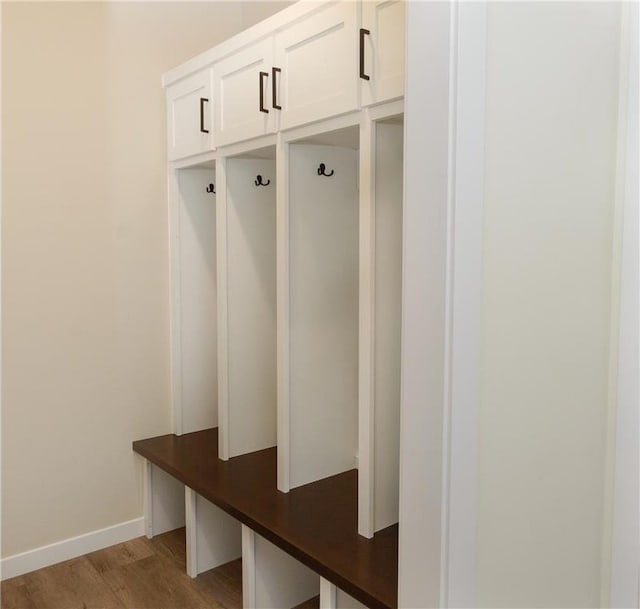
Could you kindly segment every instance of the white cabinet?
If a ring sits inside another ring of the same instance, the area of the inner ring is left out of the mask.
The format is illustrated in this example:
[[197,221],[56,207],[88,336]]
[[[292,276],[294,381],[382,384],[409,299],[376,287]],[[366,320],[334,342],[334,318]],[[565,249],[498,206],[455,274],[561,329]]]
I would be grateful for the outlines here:
[[299,22],[287,27],[276,35],[276,67],[282,70],[277,87],[277,97],[282,108],[278,111],[280,120],[279,129],[285,129],[356,110],[358,106],[358,18],[360,5],[356,2],[339,2],[326,5],[321,10],[312,12]]
[[360,31],[360,81],[362,105],[369,105],[402,97],[404,93],[404,41],[405,7],[403,0],[369,0],[362,3],[362,27]]
[[212,134],[212,69],[205,69],[171,86],[167,90],[168,150],[169,160],[175,160],[212,150],[214,145]]
[[269,36],[218,62],[214,67],[214,80],[216,86],[215,132],[218,146],[249,139],[275,131],[274,109],[272,105],[274,91],[273,86],[273,36]]

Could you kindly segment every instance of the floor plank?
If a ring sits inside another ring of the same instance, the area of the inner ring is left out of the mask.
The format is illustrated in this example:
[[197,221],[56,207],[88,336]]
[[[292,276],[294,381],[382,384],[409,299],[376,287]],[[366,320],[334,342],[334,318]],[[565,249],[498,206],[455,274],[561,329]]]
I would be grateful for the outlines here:
[[123,606],[111,589],[87,558],[84,556],[33,572],[24,576],[25,584],[34,609],[122,609]]
[[155,552],[175,562],[182,571],[186,571],[186,538],[184,527],[157,536],[150,540],[153,545]]
[[101,550],[85,555],[89,561],[99,573],[103,573],[112,569],[120,567],[153,555],[155,551],[151,541],[141,537]]
[[109,571],[104,574],[105,579],[124,607],[134,607],[138,609],[167,609],[186,608],[197,609],[209,607],[213,609],[218,609],[222,606],[215,601],[206,600],[199,592],[186,574],[170,567],[170,563],[164,556],[154,555]]
[[240,609],[242,606],[242,562],[240,558],[231,562],[201,574],[192,581],[206,598],[214,598],[226,609]]
[[184,528],[157,536],[151,540],[142,537],[71,560],[2,582],[0,589],[0,609],[242,609],[242,560],[237,560],[202,574],[193,580],[185,573],[186,553]]
[[22,580],[22,578],[14,578],[14,580],[10,580],[2,583],[0,598],[1,596],[2,609],[35,609],[35,607],[30,596],[26,585],[21,581],[14,581],[17,580]]

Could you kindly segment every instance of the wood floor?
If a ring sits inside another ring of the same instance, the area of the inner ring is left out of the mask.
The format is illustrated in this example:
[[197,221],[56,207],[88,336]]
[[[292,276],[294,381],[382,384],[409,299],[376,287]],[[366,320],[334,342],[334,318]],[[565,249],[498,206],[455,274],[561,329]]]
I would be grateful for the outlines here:
[[[187,577],[185,569],[186,553],[184,528],[149,539],[142,537],[2,582],[0,604],[2,609],[240,609],[242,605],[241,561],[237,560],[202,574],[194,579]],[[312,609],[319,606],[317,597],[296,609]]]

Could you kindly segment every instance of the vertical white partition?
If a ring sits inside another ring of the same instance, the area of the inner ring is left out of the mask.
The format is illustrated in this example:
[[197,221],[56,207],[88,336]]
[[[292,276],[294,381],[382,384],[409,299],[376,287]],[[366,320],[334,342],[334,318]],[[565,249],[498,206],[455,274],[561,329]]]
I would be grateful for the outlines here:
[[216,348],[217,334],[216,311],[216,195],[206,190],[215,182],[215,172],[213,167],[176,170],[172,177],[172,188],[170,209],[172,300],[172,390],[175,433],[182,434],[217,426],[217,359]]
[[[345,147],[309,144],[291,144],[289,148],[289,207],[290,339],[289,460],[291,488],[354,468],[357,455],[358,382],[358,237],[357,150]],[[321,164],[325,165],[325,172],[331,176],[317,175]]]
[[219,193],[219,204],[226,223],[224,260],[220,260],[220,273],[225,275],[220,284],[226,286],[220,296],[226,304],[226,330],[221,341],[221,358],[225,358],[226,391],[221,394],[220,406],[220,457],[225,459],[276,445],[277,406],[276,399],[276,207],[275,159],[226,158],[224,162],[224,192]]
[[[399,478],[400,365],[402,242],[403,121],[398,113],[376,123],[368,110],[361,119],[360,177],[359,294],[359,429],[358,532],[369,539],[375,532],[398,522]],[[388,111],[393,112],[399,109],[388,107]]]
[[186,530],[187,562],[187,572],[190,577],[195,577],[201,573],[219,566],[241,557],[242,552],[241,531],[240,522],[189,488],[185,488]]
[[148,538],[185,526],[185,503],[184,499],[185,491],[184,485],[145,459],[144,500],[145,533]]
[[242,529],[243,557],[243,609],[290,609],[317,595],[320,589],[320,577],[301,563],[244,525]]
[[319,609],[366,609],[366,606],[324,578],[321,578],[320,585],[320,604]]
[[403,126],[401,121],[381,122],[376,125],[374,198],[375,214],[375,260],[374,385],[374,530],[377,531],[398,522],[399,493],[400,358],[402,271],[402,192],[403,170]]

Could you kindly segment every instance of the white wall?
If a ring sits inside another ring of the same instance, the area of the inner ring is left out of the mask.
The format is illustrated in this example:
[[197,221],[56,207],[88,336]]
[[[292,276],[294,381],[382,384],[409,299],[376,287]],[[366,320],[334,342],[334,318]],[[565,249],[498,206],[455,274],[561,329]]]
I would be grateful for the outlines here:
[[141,469],[130,448],[133,440],[170,431],[169,391],[168,274],[164,99],[160,86],[161,73],[285,6],[288,2],[246,3],[226,2],[54,3],[3,3],[2,34],[3,215],[2,236],[2,364],[2,557],[141,516]]
[[599,605],[604,502],[610,330],[620,17],[619,3],[488,3],[483,314],[482,319],[482,383],[479,427],[478,602],[485,607],[590,607]]

